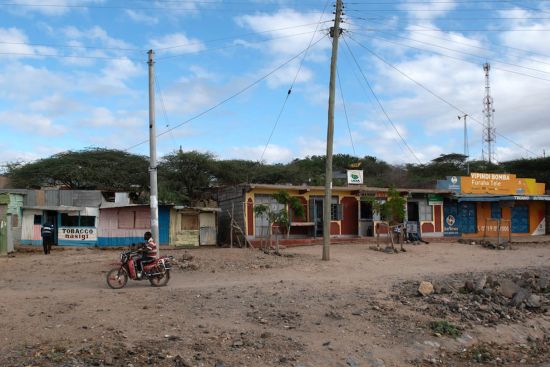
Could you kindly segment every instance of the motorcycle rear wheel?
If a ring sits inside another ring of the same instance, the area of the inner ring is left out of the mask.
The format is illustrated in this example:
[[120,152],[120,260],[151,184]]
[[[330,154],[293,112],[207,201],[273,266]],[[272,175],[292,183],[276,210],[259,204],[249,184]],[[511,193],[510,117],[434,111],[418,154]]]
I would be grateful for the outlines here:
[[125,269],[123,268],[113,268],[107,273],[106,278],[107,283],[110,288],[115,289],[119,289],[123,288],[126,284],[128,280],[128,275]]
[[166,286],[169,281],[170,277],[170,270],[165,270],[165,274],[157,276],[150,278],[149,279],[151,286],[155,287],[159,287]]

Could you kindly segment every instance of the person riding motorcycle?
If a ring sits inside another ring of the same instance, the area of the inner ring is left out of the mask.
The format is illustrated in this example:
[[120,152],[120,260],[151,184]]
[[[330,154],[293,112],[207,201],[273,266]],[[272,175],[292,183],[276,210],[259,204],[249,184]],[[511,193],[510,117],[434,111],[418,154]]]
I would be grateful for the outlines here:
[[145,244],[138,250],[140,253],[138,271],[138,278],[141,278],[142,274],[143,274],[145,265],[146,265],[155,261],[157,253],[157,245],[153,240],[151,232],[147,231],[144,235]]

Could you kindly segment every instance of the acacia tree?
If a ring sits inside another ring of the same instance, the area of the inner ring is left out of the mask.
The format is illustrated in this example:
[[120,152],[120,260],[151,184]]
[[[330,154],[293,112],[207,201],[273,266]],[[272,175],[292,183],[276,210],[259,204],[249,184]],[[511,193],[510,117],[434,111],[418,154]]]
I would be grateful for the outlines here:
[[[287,191],[282,190],[272,195],[276,202],[283,205],[282,209],[277,210],[271,207],[270,205],[262,204],[255,206],[254,210],[257,215],[265,218],[268,222],[268,239],[271,248],[272,240],[272,230],[273,224],[277,224],[281,228],[285,228],[287,239],[289,236],[292,218],[289,212],[293,213],[295,217],[303,217],[305,214],[305,210],[300,200],[296,197],[291,196]],[[276,254],[279,254],[279,250],[278,241],[277,242]]]
[[19,163],[14,163],[7,166],[7,174],[14,188],[40,188],[46,186],[55,186],[70,189],[93,189],[109,191],[127,191],[140,193],[148,190],[148,161],[147,157],[118,150],[99,148],[88,148],[83,150],[62,152],[49,157],[25,164]]

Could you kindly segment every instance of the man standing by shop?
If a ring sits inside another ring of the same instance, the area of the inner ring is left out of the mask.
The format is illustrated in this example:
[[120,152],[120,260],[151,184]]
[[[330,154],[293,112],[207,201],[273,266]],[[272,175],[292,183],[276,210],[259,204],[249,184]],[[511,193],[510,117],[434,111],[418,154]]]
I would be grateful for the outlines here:
[[43,245],[44,254],[49,254],[54,240],[54,228],[53,224],[48,223],[44,223],[41,229],[41,233]]

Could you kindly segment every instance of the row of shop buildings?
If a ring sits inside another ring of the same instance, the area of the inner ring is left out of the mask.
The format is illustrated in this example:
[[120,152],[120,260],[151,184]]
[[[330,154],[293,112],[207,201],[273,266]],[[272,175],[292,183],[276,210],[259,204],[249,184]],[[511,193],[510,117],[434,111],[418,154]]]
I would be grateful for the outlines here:
[[[453,176],[439,181],[435,189],[396,189],[406,200],[405,222],[409,231],[413,231],[424,237],[465,237],[469,238],[511,236],[533,236],[546,234],[550,220],[550,195],[545,195],[545,184],[529,179],[518,178],[512,174],[487,174],[473,173],[469,176]],[[282,206],[274,199],[273,194],[282,190],[299,199],[305,209],[305,216],[291,219],[290,237],[303,237],[308,238],[321,237],[323,232],[323,215],[324,187],[310,186],[244,184],[218,190],[218,201],[222,218],[232,211],[234,218],[249,240],[253,241],[266,236],[269,232],[267,219],[253,209],[258,205],[268,205],[276,210]],[[334,187],[332,193],[330,232],[334,237],[368,237],[376,235],[377,224],[383,221],[379,214],[373,211],[372,201],[363,199],[369,196],[381,201],[387,200],[389,189],[354,185],[342,187]],[[222,225],[219,230],[223,233],[229,230]]]
[[[54,243],[63,246],[80,246],[99,247],[126,246],[143,242],[144,233],[151,230],[150,223],[150,210],[148,204],[132,204],[127,193],[116,193],[112,201],[106,199],[102,191],[92,190],[13,190],[5,189],[0,191],[0,253],[12,252],[15,245],[42,245],[41,228],[45,223],[54,225]],[[189,207],[170,205],[159,205],[159,237],[158,241],[161,245],[184,246],[215,245],[216,241],[218,208],[208,207]]]
[[[453,176],[439,181],[435,189],[396,189],[406,200],[406,223],[409,231],[415,231],[422,237],[468,237],[527,236],[546,235],[550,221],[550,195],[545,194],[545,185],[532,179],[517,178],[514,174],[487,174],[473,173],[469,176]],[[107,200],[102,192],[82,190],[5,190],[0,190],[0,253],[13,249],[13,244],[41,245],[40,228],[45,223],[51,223],[56,227],[55,242],[60,245],[73,246],[125,246],[142,241],[143,232],[150,230],[150,214],[148,205],[131,203],[127,194],[117,193],[112,200]],[[289,237],[295,239],[312,239],[323,236],[323,217],[324,188],[315,186],[243,184],[217,189],[217,203],[208,207],[188,207],[169,205],[159,205],[160,244],[164,245],[189,246],[228,244],[235,233],[235,227],[248,241],[253,242],[268,236],[269,224],[266,218],[253,209],[260,204],[279,210],[284,207],[272,195],[282,190],[299,199],[306,211],[302,217],[290,216],[291,220]],[[331,209],[330,234],[336,238],[359,238],[375,236],[377,225],[383,219],[372,209],[372,200],[363,200],[368,196],[380,201],[386,201],[389,189],[355,185],[333,187]]]

